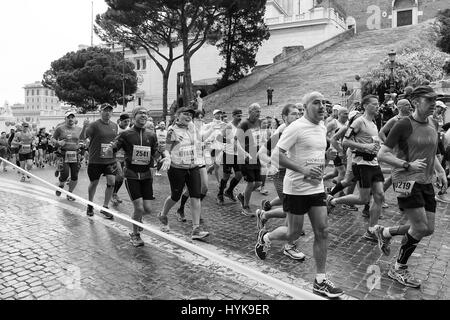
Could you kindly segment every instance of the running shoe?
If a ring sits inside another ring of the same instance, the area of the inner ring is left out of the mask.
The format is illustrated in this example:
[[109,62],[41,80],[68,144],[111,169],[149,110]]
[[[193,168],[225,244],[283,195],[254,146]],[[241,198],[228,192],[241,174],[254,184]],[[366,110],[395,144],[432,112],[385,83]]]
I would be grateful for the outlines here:
[[[113,220],[114,218],[114,216],[110,213],[107,212],[103,210],[101,210],[100,213],[103,214],[106,219]],[[104,208],[109,209],[108,207],[104,207]]]
[[31,177],[27,175],[26,178],[26,179],[29,183],[31,181]]
[[264,195],[268,195],[269,193],[269,191],[265,189],[263,189],[261,188],[259,192],[260,192],[260,194]]
[[326,278],[322,283],[318,283],[316,279],[314,281],[313,292],[320,295],[325,296],[329,298],[335,298],[340,296],[344,293],[342,289],[338,288],[332,281]]
[[224,192],[224,196],[230,199],[231,201],[236,202],[237,202],[237,200],[233,192],[231,190],[231,192],[227,190],[227,191]]
[[217,197],[217,204],[220,205],[224,205],[224,195],[220,194],[218,194]]
[[201,240],[209,236],[209,232],[201,230],[201,228],[199,227],[195,227],[197,228],[194,228],[191,235],[191,239],[194,240]]
[[362,217],[367,218],[371,217],[370,216],[369,207],[365,206],[362,212]]
[[383,202],[382,207],[383,208],[389,208],[389,205],[385,202]]
[[157,177],[162,176],[162,174],[158,172],[157,173],[156,171],[155,176],[159,176]]
[[375,234],[377,238],[378,242],[378,245],[381,251],[382,251],[384,255],[389,256],[390,254],[390,246],[391,238],[387,237],[386,238],[383,234],[384,227],[380,225],[376,225],[375,228]]
[[264,210],[258,209],[256,211],[256,220],[258,231],[264,228],[265,228],[265,224],[267,221],[267,220],[262,218],[264,213]]
[[305,255],[297,248],[296,244],[291,244],[293,245],[287,244],[286,243],[283,250],[283,254],[289,257],[294,260],[302,261],[305,260]]
[[91,217],[94,216],[93,206],[89,205],[88,204],[86,214]]
[[343,204],[342,207],[344,209],[348,211],[358,211],[358,208],[356,206],[352,205]]
[[250,207],[247,206],[247,207],[242,208],[241,213],[242,215],[250,217],[250,216],[254,216],[254,215],[251,211]]
[[56,189],[55,194],[56,196],[60,197],[61,195],[61,191],[57,190]]
[[268,231],[264,229],[261,229],[258,234],[258,237],[257,242],[255,246],[255,253],[258,258],[262,260],[265,260],[267,256],[268,251],[270,248],[270,242],[265,242],[263,237]]
[[57,177],[59,176],[59,170],[56,170],[54,174],[56,178]]
[[66,199],[69,201],[74,202],[76,199],[68,195],[67,194]]
[[237,197],[237,198],[241,204],[242,207],[244,207],[244,195],[241,193],[239,193]]
[[377,242],[378,244],[378,239],[375,233],[372,233],[368,230],[366,230],[366,231],[363,235],[362,237],[367,240],[374,242]]
[[272,208],[272,206],[269,200],[263,199],[261,202],[261,206],[262,210],[266,211],[270,211]]
[[124,202],[119,198],[120,197],[116,194],[113,194],[112,198],[118,202],[120,204]]
[[130,237],[130,241],[133,246],[137,247],[144,246],[144,242],[141,238],[139,232],[138,234],[134,234],[130,233],[129,235]]
[[159,213],[158,218],[162,225],[161,228],[161,230],[165,232],[169,231],[168,218],[167,216],[162,215],[162,213]]
[[183,210],[180,208],[179,208],[176,213],[177,215],[177,221],[181,222],[185,222],[188,220],[185,217],[184,210]]
[[20,179],[20,182],[25,182],[26,179],[25,176],[22,175]]
[[395,268],[395,264],[389,269],[388,274],[388,276],[403,285],[406,286],[414,288],[420,288],[421,284],[421,281],[415,278],[414,277],[408,270],[408,266],[406,265],[402,266],[398,269]]

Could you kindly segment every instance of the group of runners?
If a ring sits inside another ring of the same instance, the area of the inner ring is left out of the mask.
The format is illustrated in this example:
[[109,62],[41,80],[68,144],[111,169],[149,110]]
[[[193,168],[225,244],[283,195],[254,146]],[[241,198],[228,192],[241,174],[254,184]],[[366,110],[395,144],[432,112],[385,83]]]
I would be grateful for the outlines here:
[[[205,124],[203,112],[184,107],[177,110],[174,121],[166,130],[163,122],[155,130],[147,109],[138,106],[129,114],[122,114],[117,123],[111,121],[113,107],[107,103],[100,106],[100,119],[94,122],[84,121],[83,127],[76,125],[76,114],[70,111],[66,113],[65,123],[58,126],[52,136],[44,136],[59,150],[62,163],[57,185],[62,188],[67,184],[70,192],[74,191],[78,181],[80,142],[89,139],[87,174],[89,178],[88,199],[93,201],[101,175],[107,177],[103,207],[108,208],[110,203],[117,205],[123,201],[116,195],[124,182],[134,208],[132,219],[141,222],[144,214],[150,213],[153,197],[153,177],[166,169],[171,192],[167,197],[158,215],[163,230],[169,230],[169,211],[181,200],[176,212],[178,222],[186,222],[185,205],[189,197],[192,222],[191,238],[198,241],[210,235],[202,223],[202,203],[208,192],[208,175],[213,173],[218,182],[217,205],[223,205],[225,200],[239,203],[243,216],[256,216],[258,234],[255,246],[256,257],[267,260],[272,241],[284,241],[283,253],[292,259],[301,261],[305,259],[297,241],[303,234],[304,215],[308,214],[314,235],[313,251],[316,267],[313,292],[333,298],[342,295],[344,291],[337,287],[326,274],[328,238],[328,216],[338,204],[347,210],[355,210],[357,205],[364,205],[363,215],[369,219],[363,238],[377,243],[383,254],[390,255],[390,243],[393,236],[403,236],[397,259],[387,274],[403,285],[417,288],[421,283],[408,271],[407,262],[420,240],[433,233],[436,208],[434,185],[436,180],[443,194],[447,188],[447,176],[438,157],[439,125],[433,118],[437,96],[430,86],[418,86],[408,98],[397,100],[398,113],[379,131],[374,121],[379,109],[378,97],[370,95],[362,98],[360,112],[336,105],[328,118],[325,98],[320,92],[306,93],[301,103],[286,104],[281,114],[284,123],[277,127],[270,117],[261,119],[261,106],[255,102],[248,107],[248,117],[242,120],[243,110],[233,109],[231,122],[222,121],[223,111],[213,111],[214,121]],[[399,207],[408,219],[408,224],[399,226],[381,226],[379,220],[384,204],[384,192],[392,185],[397,196]],[[24,123],[23,131],[15,134],[11,144],[19,145],[19,159],[23,168],[30,169],[34,159],[29,152],[33,145],[34,138]],[[272,179],[277,194],[273,200],[263,200],[260,207],[254,213],[250,208],[252,193],[257,190],[266,195],[264,187],[267,176]],[[136,247],[145,245],[140,236],[141,228],[133,224],[129,241]],[[381,161],[393,168],[386,182],[380,165]],[[280,218],[280,226],[272,230],[267,230],[267,220]],[[325,190],[324,179],[333,179],[336,184],[332,189]],[[244,191],[237,193],[236,188],[243,178],[245,183]],[[328,174],[324,172],[331,160],[336,168]],[[105,218],[114,219],[113,215],[102,209],[101,213]],[[94,208],[88,205],[87,216],[94,216]],[[6,137],[2,134],[0,141],[1,151]],[[352,194],[356,187],[360,191],[356,194]]]

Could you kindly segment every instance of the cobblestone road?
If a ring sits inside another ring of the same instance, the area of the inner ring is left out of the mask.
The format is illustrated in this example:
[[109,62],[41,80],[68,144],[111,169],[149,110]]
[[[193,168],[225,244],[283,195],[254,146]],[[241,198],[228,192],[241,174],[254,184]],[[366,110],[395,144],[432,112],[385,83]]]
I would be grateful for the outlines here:
[[[0,285],[0,299],[13,298],[160,299],[185,299],[200,298],[223,299],[289,299],[288,295],[208,262],[205,258],[186,253],[175,246],[149,236],[144,239],[148,245],[141,249],[134,249],[128,244],[127,227],[110,227],[111,222],[96,216],[94,221],[85,217],[85,207],[78,202],[72,203],[39,189],[43,185],[36,181],[22,184],[22,190],[28,186],[36,195],[20,196],[10,184],[18,180],[11,169],[8,173],[0,175],[0,179],[7,184],[0,192],[3,205],[0,214],[0,255],[1,279],[6,279]],[[327,269],[333,280],[346,291],[348,299],[450,299],[450,280],[447,275],[450,255],[450,206],[439,202],[435,234],[421,242],[410,260],[410,269],[424,282],[420,290],[403,287],[387,277],[388,266],[394,261],[401,239],[393,239],[391,257],[383,256],[376,245],[361,239],[368,220],[361,217],[361,212],[347,212],[338,208],[329,218],[330,234]],[[258,261],[253,252],[257,233],[255,218],[241,216],[238,204],[229,203],[219,207],[215,202],[217,184],[210,175],[210,192],[204,202],[205,227],[212,233],[204,245],[207,249],[292,285],[310,291],[315,272],[312,254],[313,236],[309,220],[305,219],[305,236],[298,241],[307,258],[304,262],[296,262],[281,254],[282,243],[274,244],[266,261]],[[154,212],[144,217],[144,223],[158,226],[156,215],[169,191],[167,177],[163,175],[154,180],[155,193]],[[392,190],[387,195],[388,209],[384,209],[381,224],[389,226],[404,222],[404,216],[398,211]],[[189,209],[186,210],[188,222],[182,223],[176,221],[174,208],[169,216],[171,234],[188,241],[191,228]],[[80,183],[75,193],[86,198],[88,181],[84,167],[80,173]],[[119,194],[124,201],[116,210],[130,215],[132,206],[123,187]],[[81,276],[81,289],[68,291],[66,282],[78,272]],[[37,169],[33,173],[52,183],[56,180],[51,169]],[[102,203],[104,183],[100,183],[94,202]],[[252,209],[256,209],[263,196],[255,192],[252,201]],[[272,220],[268,224],[269,230],[279,225],[283,221]],[[58,201],[58,205],[46,203],[45,198]],[[267,189],[274,195],[272,184],[268,180]],[[40,191],[44,200],[34,200]]]

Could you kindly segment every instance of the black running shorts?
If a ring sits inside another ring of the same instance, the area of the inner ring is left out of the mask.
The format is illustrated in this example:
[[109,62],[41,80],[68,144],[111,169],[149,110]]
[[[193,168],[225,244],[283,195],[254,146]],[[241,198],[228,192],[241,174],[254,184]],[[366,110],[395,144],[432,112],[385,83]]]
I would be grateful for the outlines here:
[[415,183],[411,191],[411,195],[407,197],[397,197],[399,208],[404,210],[405,209],[425,208],[425,211],[435,213],[437,204],[435,198],[435,194],[434,189],[432,184],[421,184]]
[[91,182],[94,181],[99,180],[102,174],[106,176],[109,175],[115,175],[117,170],[117,165],[115,161],[114,163],[108,164],[94,164],[90,163],[88,164],[88,168],[87,170],[88,176]]
[[326,207],[326,197],[325,193],[317,193],[319,194],[305,195],[292,195],[284,194],[283,205],[283,210],[288,213],[295,215],[303,215],[309,212],[312,207]]
[[171,189],[171,199],[177,203],[181,197],[185,184],[191,198],[201,198],[201,184],[202,186],[201,180],[200,171],[198,167],[193,168],[189,169],[183,169],[172,167],[170,167],[168,171],[168,177]]
[[234,173],[242,171],[241,170],[241,168],[239,164],[238,163],[238,159],[237,155],[231,155],[224,153],[223,154],[223,174],[228,174],[228,175],[232,174],[232,171],[234,171]]
[[126,178],[125,181],[126,188],[130,197],[131,200],[134,201],[141,198],[144,200],[152,200],[153,198],[153,179],[138,180]]
[[33,154],[32,152],[24,154],[19,153],[19,161],[33,160],[34,159]]
[[376,182],[384,182],[384,176],[383,174],[380,166],[358,165],[357,164],[358,179],[359,183],[359,187],[362,188],[366,189],[371,188],[373,183]]
[[261,182],[262,180],[261,173],[261,169],[260,165],[248,164],[244,164],[246,165],[241,165],[241,170],[242,174],[244,177],[245,181],[250,182]]

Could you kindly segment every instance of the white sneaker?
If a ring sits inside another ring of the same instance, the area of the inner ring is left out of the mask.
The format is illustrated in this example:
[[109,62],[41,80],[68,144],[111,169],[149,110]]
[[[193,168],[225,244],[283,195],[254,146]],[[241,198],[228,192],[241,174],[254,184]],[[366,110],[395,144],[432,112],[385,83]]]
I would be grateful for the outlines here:
[[295,244],[291,245],[287,244],[285,244],[284,248],[283,253],[292,259],[302,261],[305,259],[305,255],[299,250],[298,249]]
[[155,176],[162,176],[162,174],[158,172],[157,173],[156,171]]

